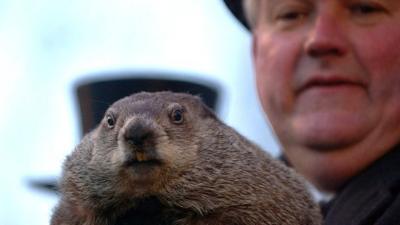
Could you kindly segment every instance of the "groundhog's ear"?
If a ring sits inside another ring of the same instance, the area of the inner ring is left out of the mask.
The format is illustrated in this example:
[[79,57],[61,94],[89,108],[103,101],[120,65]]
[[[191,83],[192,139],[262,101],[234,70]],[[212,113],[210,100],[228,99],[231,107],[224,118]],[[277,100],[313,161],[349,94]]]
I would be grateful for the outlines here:
[[94,141],[93,143],[95,136],[94,131],[92,131],[87,134],[86,134],[78,145],[75,149],[76,153],[77,151],[81,158],[82,156],[84,161],[90,161],[92,157],[93,153],[94,145]]
[[201,105],[201,108],[200,113],[201,111],[200,117],[203,118],[212,118],[216,119],[217,117],[214,111],[205,104],[206,103],[201,102],[200,107]]
[[200,114],[199,116],[202,118],[217,118],[213,110],[205,104],[201,97],[197,95],[194,96],[195,101],[194,102],[195,108],[197,108],[197,111],[201,113]]

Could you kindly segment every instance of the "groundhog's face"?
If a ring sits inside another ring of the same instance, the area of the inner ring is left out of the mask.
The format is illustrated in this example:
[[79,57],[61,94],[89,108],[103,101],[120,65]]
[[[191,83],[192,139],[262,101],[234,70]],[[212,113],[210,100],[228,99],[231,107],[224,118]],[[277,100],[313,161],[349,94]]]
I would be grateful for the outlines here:
[[212,121],[216,116],[201,102],[199,98],[184,94],[175,94],[167,92],[159,93],[140,93],[122,99],[113,104],[107,111],[101,123],[96,131],[96,138],[92,162],[100,163],[102,169],[117,172],[118,182],[125,184],[119,185],[128,189],[124,191],[131,191],[138,192],[140,188],[147,191],[153,189],[158,190],[167,180],[179,176],[179,172],[183,171],[195,161],[198,149],[198,141],[201,137],[202,130],[207,127],[207,121]]

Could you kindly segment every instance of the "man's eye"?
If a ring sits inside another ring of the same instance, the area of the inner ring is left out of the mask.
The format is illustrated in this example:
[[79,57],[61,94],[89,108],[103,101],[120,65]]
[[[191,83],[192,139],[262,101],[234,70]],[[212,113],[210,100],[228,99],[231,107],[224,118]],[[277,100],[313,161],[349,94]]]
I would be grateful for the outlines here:
[[283,2],[279,4],[271,11],[273,16],[272,17],[273,20],[278,29],[285,30],[289,30],[297,28],[307,21],[307,20],[313,12],[313,5],[307,4],[303,1],[298,1],[278,0]]
[[364,3],[358,3],[350,6],[350,10],[353,14],[360,15],[366,15],[381,12],[385,10],[381,7],[374,4]]
[[284,20],[289,21],[301,19],[305,17],[305,15],[306,14],[295,11],[288,11],[290,12],[286,12],[279,15],[278,18],[280,20]]

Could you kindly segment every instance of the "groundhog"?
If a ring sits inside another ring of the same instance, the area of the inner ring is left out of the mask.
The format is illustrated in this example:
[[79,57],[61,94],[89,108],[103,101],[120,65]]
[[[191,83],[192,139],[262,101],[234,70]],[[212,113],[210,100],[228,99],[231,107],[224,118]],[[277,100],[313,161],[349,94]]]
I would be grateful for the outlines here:
[[146,224],[225,225],[314,225],[321,224],[321,218],[318,207],[309,194],[303,180],[291,169],[277,161],[223,122],[197,97],[189,94],[166,92],[149,93],[141,92],[124,98],[111,105],[100,124],[92,131],[88,133],[64,163],[62,178],[60,182],[61,199],[51,218],[51,225],[110,225],[119,224],[123,225]]

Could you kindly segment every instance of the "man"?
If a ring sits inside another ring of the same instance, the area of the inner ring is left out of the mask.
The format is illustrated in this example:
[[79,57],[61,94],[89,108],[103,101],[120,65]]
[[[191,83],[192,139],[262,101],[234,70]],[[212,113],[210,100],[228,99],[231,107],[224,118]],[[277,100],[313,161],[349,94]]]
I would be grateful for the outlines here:
[[238,0],[224,0],[236,17],[253,33],[253,57],[259,98],[277,136],[283,147],[283,152],[292,166],[301,173],[321,191],[335,193],[335,197],[325,213],[325,225],[362,225],[371,224],[400,225],[400,26],[400,0],[244,0],[243,4]]

